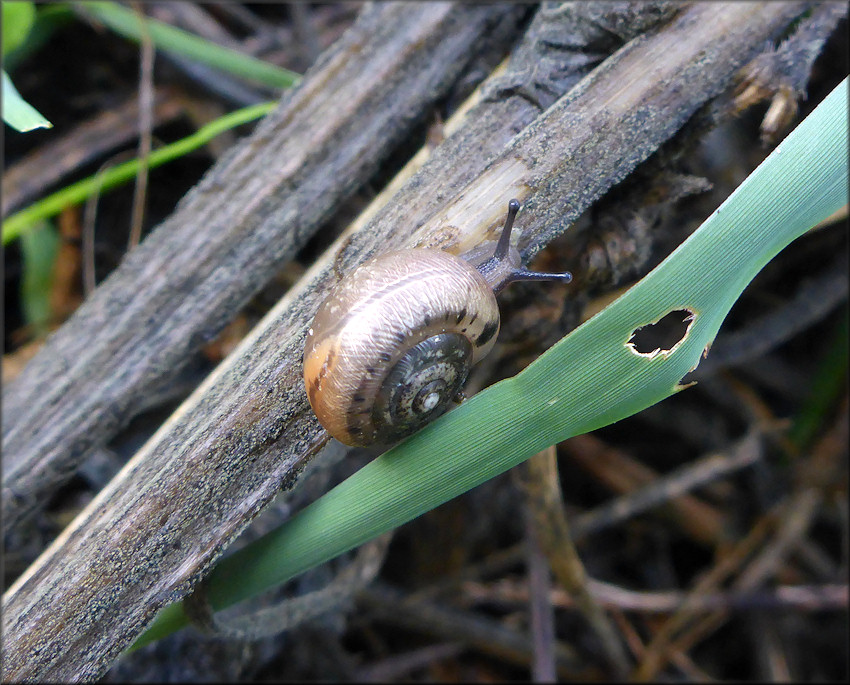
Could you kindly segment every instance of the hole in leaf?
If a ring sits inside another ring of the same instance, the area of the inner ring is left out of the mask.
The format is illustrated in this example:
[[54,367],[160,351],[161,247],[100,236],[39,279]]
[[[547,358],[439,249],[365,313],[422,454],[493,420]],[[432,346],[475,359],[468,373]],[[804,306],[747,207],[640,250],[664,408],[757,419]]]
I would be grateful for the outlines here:
[[697,383],[695,376],[698,369],[700,361],[708,356],[709,351],[711,347],[711,341],[705,347],[699,361],[681,378],[677,385],[677,389],[684,389],[692,386]]
[[695,312],[689,309],[678,309],[672,311],[657,321],[637,328],[632,334],[626,344],[635,354],[652,358],[660,354],[667,356],[685,339],[696,317]]

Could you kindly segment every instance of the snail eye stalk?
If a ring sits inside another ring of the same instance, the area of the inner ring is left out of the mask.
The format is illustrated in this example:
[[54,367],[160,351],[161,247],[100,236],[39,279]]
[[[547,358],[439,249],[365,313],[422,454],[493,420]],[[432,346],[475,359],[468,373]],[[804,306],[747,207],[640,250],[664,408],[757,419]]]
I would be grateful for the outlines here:
[[511,199],[508,204],[508,210],[503,229],[492,257],[483,262],[478,268],[481,273],[497,294],[509,284],[516,281],[557,281],[568,283],[572,281],[572,276],[570,272],[555,273],[530,271],[517,264],[512,264],[510,252],[510,239],[515,219],[520,208],[519,200]]

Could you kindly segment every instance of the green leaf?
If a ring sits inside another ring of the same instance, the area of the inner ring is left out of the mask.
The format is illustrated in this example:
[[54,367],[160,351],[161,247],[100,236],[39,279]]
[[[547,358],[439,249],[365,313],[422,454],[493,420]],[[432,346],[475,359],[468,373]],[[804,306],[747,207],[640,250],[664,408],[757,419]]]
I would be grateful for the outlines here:
[[55,227],[43,220],[34,230],[28,232],[21,241],[23,269],[20,296],[22,309],[26,323],[33,327],[37,336],[42,337],[47,334],[52,312],[50,301],[55,262],[59,246],[59,237]]
[[[156,47],[165,51],[180,54],[243,78],[249,79],[276,88],[287,88],[296,84],[300,79],[299,74],[254,58],[234,50],[220,46],[162,22],[146,18],[147,33]],[[143,34],[141,19],[136,13],[113,2],[98,2],[91,1],[78,3],[82,8],[116,33],[139,42]]]
[[[13,49],[11,47],[7,53],[4,49],[4,67],[8,73],[13,74],[18,66],[29,57],[39,51],[51,38],[57,30],[65,26],[75,19],[71,10],[66,3],[56,3],[48,5],[42,4],[36,8],[35,20],[29,31],[25,42]],[[4,8],[9,3],[3,3]]]
[[[19,237],[40,221],[58,214],[66,207],[78,204],[96,192],[103,192],[123,184],[135,177],[140,163],[138,159],[133,159],[66,187],[12,215],[2,225],[2,244],[5,245]],[[153,151],[148,159],[148,168],[153,169],[197,149],[222,132],[264,116],[276,106],[277,102],[266,102],[237,110],[207,124],[192,135]]]
[[4,57],[24,43],[30,31],[35,19],[35,8],[33,2],[3,1],[2,6],[2,53]]
[[2,71],[2,111],[4,121],[10,126],[20,132],[26,132],[38,128],[52,128],[52,123],[26,102],[18,92],[7,73]]
[[[745,181],[684,243],[639,283],[588,322],[573,331],[518,375],[490,387],[373,461],[271,533],[222,560],[209,576],[207,590],[213,608],[221,609],[289,579],[418,516],[518,464],[548,446],[625,418],[681,390],[680,380],[699,363],[731,307],[754,276],[784,247],[847,202],[848,165],[847,79],[829,95]],[[685,337],[668,352],[639,356],[628,343],[635,330],[679,309],[692,311],[695,316]],[[136,647],[165,635],[187,623],[180,603],[165,607]]]

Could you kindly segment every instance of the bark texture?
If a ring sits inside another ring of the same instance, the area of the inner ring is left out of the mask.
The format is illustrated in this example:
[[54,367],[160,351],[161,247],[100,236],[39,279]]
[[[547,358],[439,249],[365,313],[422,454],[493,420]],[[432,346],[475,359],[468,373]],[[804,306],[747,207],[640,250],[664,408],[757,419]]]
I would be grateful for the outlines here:
[[245,302],[295,254],[337,207],[372,175],[381,161],[448,88],[500,20],[517,16],[513,6],[440,3],[377,3],[366,8],[352,29],[318,59],[298,88],[283,97],[280,107],[260,124],[253,134],[217,163],[180,204],[174,214],[145,239],[45,345],[18,378],[3,391],[3,531],[7,531],[48,500],[50,494],[73,474],[90,449],[103,445],[130,420],[150,389],[168,382],[202,345],[214,338]]

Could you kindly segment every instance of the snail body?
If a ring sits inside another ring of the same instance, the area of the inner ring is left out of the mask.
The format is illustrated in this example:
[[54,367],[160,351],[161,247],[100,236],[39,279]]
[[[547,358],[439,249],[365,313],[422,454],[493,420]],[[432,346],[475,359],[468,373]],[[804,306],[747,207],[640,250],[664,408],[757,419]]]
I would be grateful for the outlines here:
[[367,261],[344,278],[320,307],[308,333],[304,356],[304,378],[309,401],[321,424],[339,441],[351,445],[389,444],[412,434],[445,411],[460,391],[470,368],[493,348],[500,327],[496,293],[512,280],[571,280],[571,275],[530,273],[519,267],[519,254],[509,243],[511,228],[520,203],[512,199],[502,235],[493,253],[476,249],[461,257],[436,249],[420,248],[389,252]]

